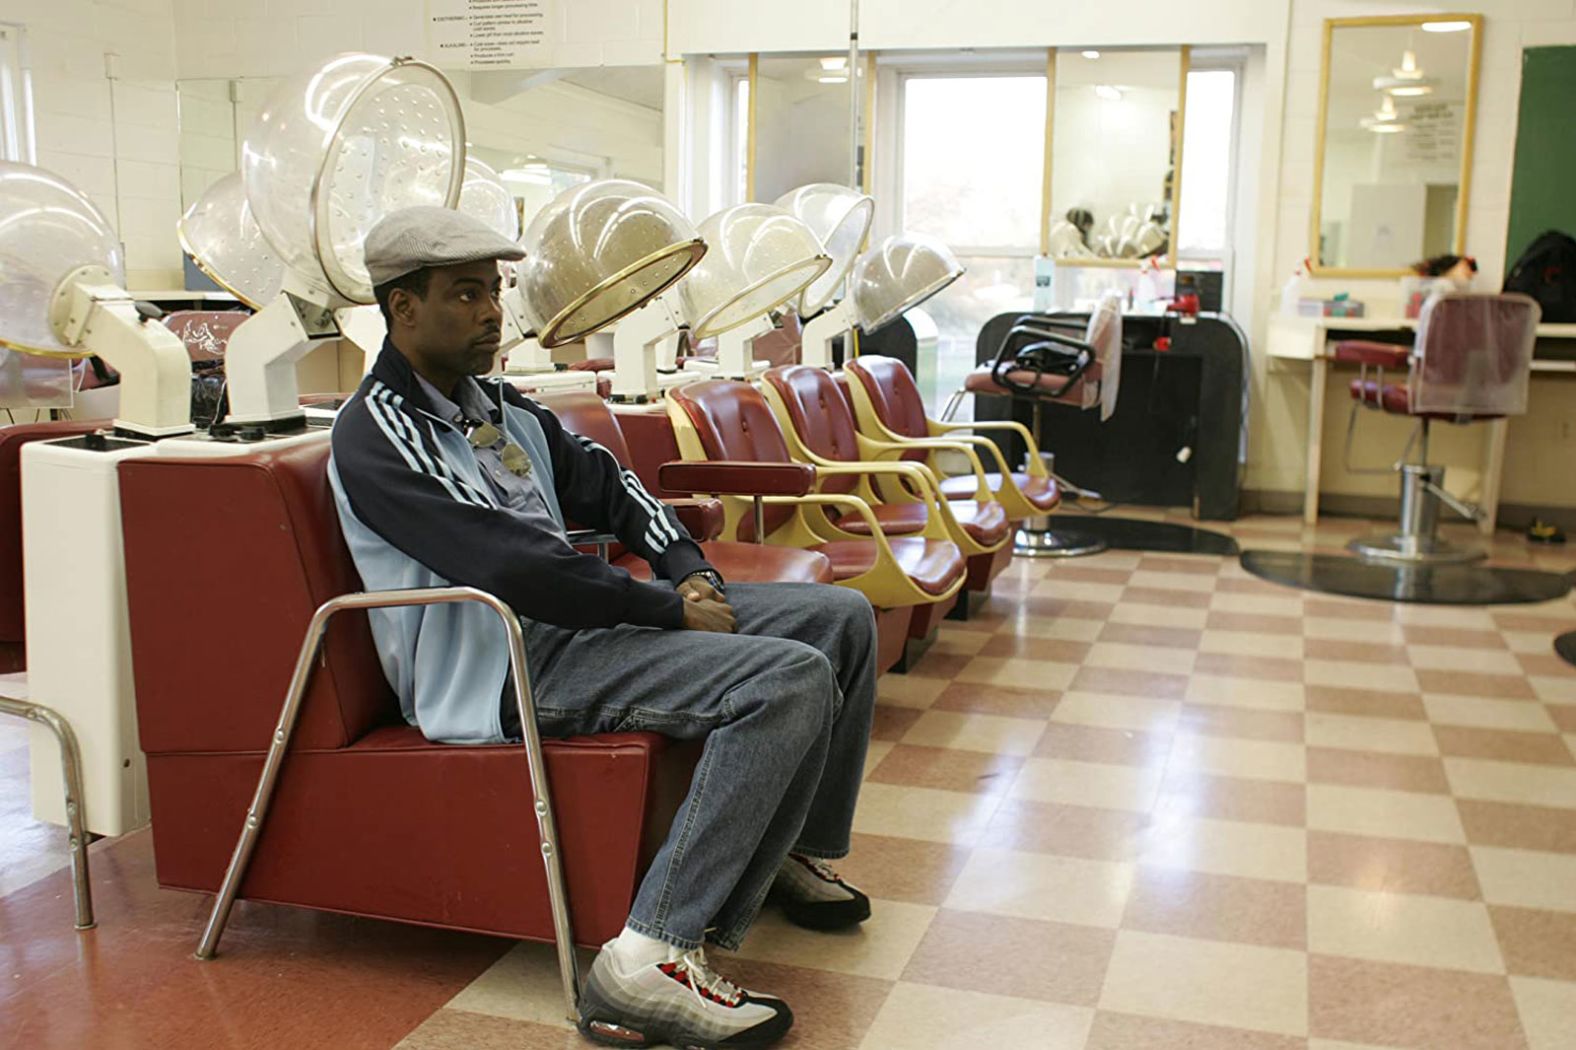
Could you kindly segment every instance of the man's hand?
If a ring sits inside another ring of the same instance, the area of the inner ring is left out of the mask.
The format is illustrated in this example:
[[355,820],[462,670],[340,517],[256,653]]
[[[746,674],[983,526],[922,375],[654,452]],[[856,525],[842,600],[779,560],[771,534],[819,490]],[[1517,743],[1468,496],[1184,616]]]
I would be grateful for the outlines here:
[[735,633],[735,617],[732,609],[723,596],[708,582],[695,576],[681,582],[676,589],[684,599],[683,625],[686,629],[727,633]]

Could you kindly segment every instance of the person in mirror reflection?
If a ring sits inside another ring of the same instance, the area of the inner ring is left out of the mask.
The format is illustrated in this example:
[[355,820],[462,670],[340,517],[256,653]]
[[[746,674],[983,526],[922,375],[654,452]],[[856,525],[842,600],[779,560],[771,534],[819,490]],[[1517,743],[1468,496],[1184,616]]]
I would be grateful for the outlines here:
[[1474,257],[1454,254],[1443,254],[1415,262],[1410,267],[1414,274],[1420,277],[1443,278],[1451,281],[1463,290],[1469,287],[1473,278],[1478,271],[1478,266]]
[[[591,1040],[693,1047],[761,1047],[779,1040],[793,1022],[783,1000],[737,987],[710,968],[702,945],[737,948],[764,902],[778,904],[791,922],[821,931],[851,927],[869,918],[869,899],[825,864],[846,855],[875,707],[874,611],[858,591],[816,584],[725,584],[676,517],[601,445],[565,430],[554,414],[487,374],[498,350],[502,323],[500,262],[523,257],[516,244],[460,211],[428,207],[394,212],[369,231],[363,253],[388,334],[374,368],[335,418],[329,471],[341,527],[368,589],[467,585],[496,594],[521,617],[539,728],[548,737],[646,730],[705,742],[689,791],[638,891],[623,933],[603,946],[581,994],[578,1026]],[[480,604],[462,603],[368,613],[384,669],[408,719],[430,739],[457,744],[495,744],[522,739],[503,629]],[[566,518],[611,534],[652,566],[654,582],[643,582],[568,542]]]

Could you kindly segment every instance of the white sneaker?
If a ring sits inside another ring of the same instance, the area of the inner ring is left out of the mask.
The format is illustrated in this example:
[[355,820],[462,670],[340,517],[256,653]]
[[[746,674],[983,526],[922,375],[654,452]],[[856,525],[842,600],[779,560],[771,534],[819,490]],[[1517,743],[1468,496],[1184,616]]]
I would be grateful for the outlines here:
[[711,970],[701,949],[686,951],[674,948],[667,959],[622,971],[609,943],[597,956],[580,996],[578,1030],[592,1041],[603,1045],[643,1047],[666,1042],[683,1050],[751,1050],[772,1045],[785,1035],[793,1023],[793,1014],[782,1000],[741,989]]
[[867,895],[847,882],[825,863],[812,858],[790,853],[775,878],[768,900],[781,906],[786,917],[795,925],[819,931],[831,931],[849,928],[865,921],[870,915],[870,902]]

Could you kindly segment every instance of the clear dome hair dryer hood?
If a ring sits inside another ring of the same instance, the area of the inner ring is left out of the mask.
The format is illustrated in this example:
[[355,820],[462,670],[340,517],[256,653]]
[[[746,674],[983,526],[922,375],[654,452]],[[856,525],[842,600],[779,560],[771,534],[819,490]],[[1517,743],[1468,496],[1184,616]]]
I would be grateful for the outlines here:
[[[285,431],[303,425],[294,367],[316,345],[345,336],[344,323],[359,331],[367,311],[336,317],[336,311],[375,301],[361,252],[369,228],[390,212],[417,205],[458,206],[465,174],[464,123],[457,94],[443,73],[424,62],[365,54],[344,54],[284,82],[271,94],[243,141],[242,176],[248,205],[265,240],[284,265],[283,292],[234,332],[225,357],[231,405],[226,424]],[[361,332],[355,339],[364,346],[377,333]]]
[[[527,257],[516,265],[517,285],[505,296],[505,305],[520,332],[533,333],[540,348],[549,349],[585,339],[617,323],[619,331],[642,324],[635,318],[649,302],[654,313],[669,313],[658,297],[686,275],[708,250],[692,223],[660,193],[633,180],[603,179],[572,187],[551,200],[530,222],[519,241]],[[526,365],[528,371],[550,371],[551,361],[541,360]],[[661,330],[677,330],[674,322]]]
[[908,233],[889,236],[858,258],[851,275],[849,293],[840,303],[804,324],[801,359],[803,363],[831,369],[833,339],[858,327],[863,333],[872,333],[897,319],[905,312],[937,294],[963,274],[964,269],[952,252],[941,240],[925,235]]
[[95,206],[73,185],[48,171],[29,165],[0,161],[0,347],[28,354],[69,358],[99,356],[121,374],[120,416],[116,420],[116,429],[141,438],[156,438],[190,432],[190,359],[183,343],[151,314],[143,313],[124,288],[124,263],[118,238]]
[[770,312],[798,297],[808,287],[825,275],[833,263],[810,227],[780,207],[749,202],[719,211],[702,222],[698,230],[709,246],[708,254],[680,284],[678,290],[684,316],[695,340],[718,337],[717,374],[727,378],[748,379],[765,369],[754,365],[752,350],[755,337],[771,330]]
[[793,190],[778,199],[774,205],[791,213],[807,225],[818,239],[831,259],[831,265],[804,290],[798,305],[798,314],[805,319],[811,317],[834,299],[845,277],[857,258],[874,217],[874,198],[847,187],[831,183],[811,183]]

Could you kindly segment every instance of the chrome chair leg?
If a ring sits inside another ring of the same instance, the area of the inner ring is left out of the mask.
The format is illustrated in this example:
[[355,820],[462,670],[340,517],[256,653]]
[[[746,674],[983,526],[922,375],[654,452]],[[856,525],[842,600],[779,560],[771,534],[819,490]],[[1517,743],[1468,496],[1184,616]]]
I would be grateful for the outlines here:
[[72,872],[76,930],[86,930],[96,927],[92,900],[84,814],[80,748],[74,731],[69,723],[53,709],[41,704],[7,697],[0,697],[0,712],[15,715],[38,723],[49,729],[56,738],[61,753],[65,810],[68,832],[68,847]]
[[333,598],[319,606],[308,625],[259,782],[195,955],[199,960],[213,959],[258,842],[329,620],[340,611],[475,601],[491,607],[504,623],[508,640],[510,666],[535,804],[534,813],[540,839],[567,1018],[576,1020],[579,980],[567,895],[549,785],[531,691],[522,630],[513,612],[499,598],[474,588],[451,587],[354,593]]

